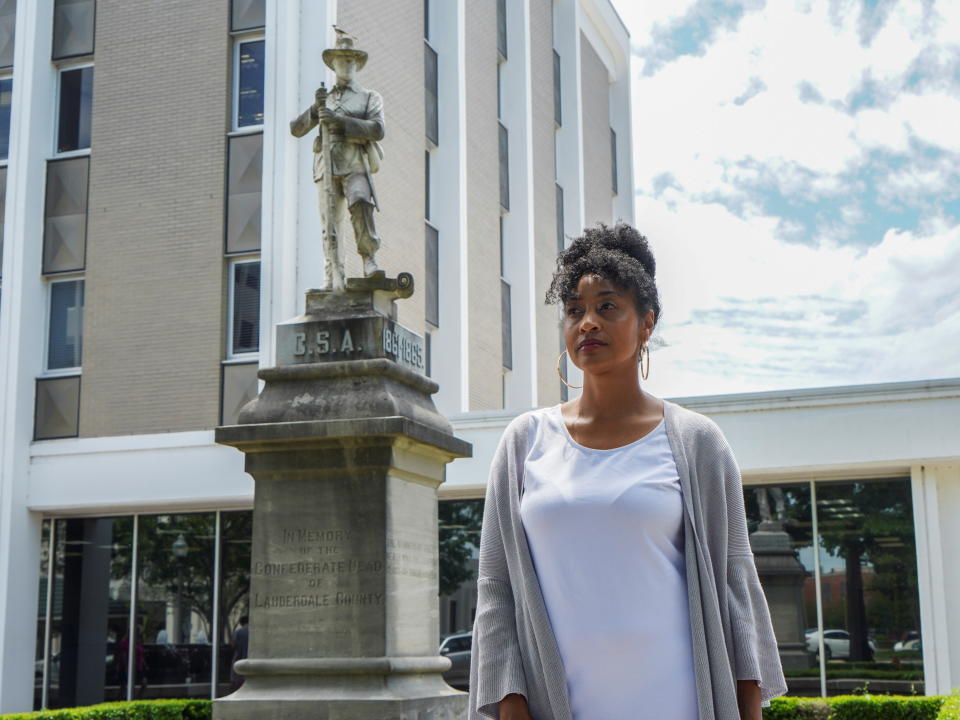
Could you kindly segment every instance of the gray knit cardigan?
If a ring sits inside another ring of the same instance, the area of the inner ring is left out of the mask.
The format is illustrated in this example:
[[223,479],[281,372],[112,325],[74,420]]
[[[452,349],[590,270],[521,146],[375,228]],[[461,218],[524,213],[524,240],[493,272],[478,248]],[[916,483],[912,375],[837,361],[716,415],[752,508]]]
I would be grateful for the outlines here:
[[[759,681],[762,707],[787,691],[767,603],[760,585],[748,537],[740,472],[731,449],[718,425],[709,418],[664,399],[666,431],[677,467],[683,496],[686,570],[699,714],[699,720],[740,720],[735,683],[739,678]],[[534,720],[571,720],[565,675],[519,514],[525,458],[539,423],[543,421],[545,409],[523,412],[506,427],[491,465],[480,543],[477,610],[474,623],[468,718],[498,717],[498,702],[509,693],[525,695]]]

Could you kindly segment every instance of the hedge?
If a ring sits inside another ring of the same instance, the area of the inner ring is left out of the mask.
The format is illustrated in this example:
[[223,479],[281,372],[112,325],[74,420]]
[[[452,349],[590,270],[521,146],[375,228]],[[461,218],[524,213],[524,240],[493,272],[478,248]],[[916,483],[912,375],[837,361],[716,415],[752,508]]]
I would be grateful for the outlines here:
[[[825,698],[814,698],[783,696],[771,700],[771,705],[763,709],[763,720],[960,720],[960,692],[947,696],[844,695]],[[207,700],[154,700],[150,701],[117,702],[77,708],[45,711],[0,716],[0,720],[212,720],[212,703]]]
[[841,695],[824,698],[811,698],[782,696],[771,700],[771,705],[763,710],[763,720],[960,720],[960,695],[940,696],[916,696],[866,695]]
[[0,716],[4,720],[212,720],[212,703],[208,700],[152,700],[148,701],[115,702],[83,707],[33,712]]

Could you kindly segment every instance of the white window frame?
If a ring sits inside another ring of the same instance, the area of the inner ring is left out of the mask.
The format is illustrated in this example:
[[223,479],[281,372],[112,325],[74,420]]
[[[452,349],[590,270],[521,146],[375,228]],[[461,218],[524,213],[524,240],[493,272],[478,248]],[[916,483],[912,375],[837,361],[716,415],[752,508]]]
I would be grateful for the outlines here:
[[[252,33],[239,33],[233,36],[233,51],[231,93],[231,135],[258,132],[263,132],[264,124],[239,126],[238,122],[239,104],[239,81],[240,59],[240,48],[242,44],[261,40],[265,42],[265,34],[262,30]],[[266,88],[267,76],[264,72],[264,95]],[[263,63],[266,63],[266,56]],[[266,111],[266,104],[264,110]]]
[[85,273],[75,272],[57,276],[46,281],[45,302],[46,302],[42,365],[43,369],[41,379],[82,375],[82,365],[73,367],[52,369],[48,368],[50,344],[50,333],[52,309],[52,291],[53,285],[73,281],[84,281],[84,310],[86,305]]
[[234,269],[235,265],[254,262],[261,263],[261,280],[262,278],[262,263],[260,254],[228,256],[227,301],[227,309],[224,363],[239,362],[251,362],[259,357],[259,350],[237,353],[233,351],[234,311],[235,283],[235,274]]
[[[65,152],[57,152],[59,127],[59,120],[61,99],[62,73],[89,67],[95,67],[95,63],[91,61],[85,61],[76,63],[65,62],[56,66],[55,101],[54,106],[53,128],[50,158],[62,159],[74,157],[87,156],[91,154],[91,147]],[[96,73],[94,77],[96,82]]]

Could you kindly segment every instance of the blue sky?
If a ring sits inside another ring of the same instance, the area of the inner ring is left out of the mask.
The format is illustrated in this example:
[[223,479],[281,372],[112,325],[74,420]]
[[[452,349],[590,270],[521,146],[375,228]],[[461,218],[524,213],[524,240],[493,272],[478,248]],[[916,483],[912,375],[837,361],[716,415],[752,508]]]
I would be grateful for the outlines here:
[[960,3],[955,0],[769,0],[612,0],[631,33],[636,224],[654,245],[663,306],[647,389],[665,397],[960,377]]

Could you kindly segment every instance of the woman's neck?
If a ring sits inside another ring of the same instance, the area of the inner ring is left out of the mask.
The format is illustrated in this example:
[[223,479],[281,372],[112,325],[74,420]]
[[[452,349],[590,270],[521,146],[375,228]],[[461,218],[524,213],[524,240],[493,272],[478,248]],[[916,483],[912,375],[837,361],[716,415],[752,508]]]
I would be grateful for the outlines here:
[[624,418],[648,411],[648,405],[660,404],[642,389],[635,368],[630,372],[612,372],[585,376],[583,390],[578,401],[578,414],[582,417]]

